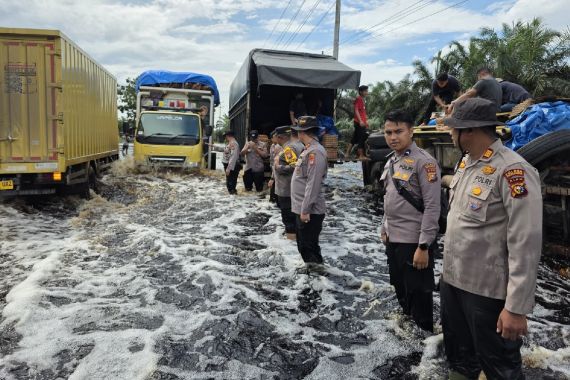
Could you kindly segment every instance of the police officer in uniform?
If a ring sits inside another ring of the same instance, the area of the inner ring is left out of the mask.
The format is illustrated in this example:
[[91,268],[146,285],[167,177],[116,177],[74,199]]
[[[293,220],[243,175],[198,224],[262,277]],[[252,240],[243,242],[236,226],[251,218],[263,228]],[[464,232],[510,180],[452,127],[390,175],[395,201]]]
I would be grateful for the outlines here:
[[280,152],[275,156],[273,165],[275,184],[275,191],[278,198],[278,204],[280,208],[282,219],[287,237],[292,240],[296,240],[296,220],[295,215],[291,210],[291,183],[293,172],[298,159],[304,150],[304,145],[298,140],[297,131],[292,130],[290,126],[284,126],[276,129],[277,140],[282,148]]
[[323,260],[319,243],[319,238],[326,210],[325,200],[322,191],[322,185],[326,176],[328,167],[326,149],[319,143],[318,136],[320,128],[317,119],[311,116],[303,116],[298,119],[298,125],[293,127],[298,132],[300,141],[305,145],[305,149],[297,161],[291,182],[291,210],[296,215],[297,235],[297,243],[298,249],[305,263],[310,264],[322,264]]
[[261,192],[263,190],[264,180],[264,170],[265,168],[264,159],[268,157],[269,152],[266,144],[258,139],[259,135],[256,130],[252,130],[249,134],[249,140],[245,145],[241,152],[242,155],[245,155],[245,159],[246,163],[243,178],[244,184],[246,191],[252,191],[254,183],[257,192]]
[[278,205],[278,197],[275,192],[275,176],[274,165],[275,157],[279,154],[283,147],[279,144],[277,134],[275,129],[271,134],[271,145],[269,153],[269,162],[271,170],[271,178],[268,184],[270,191],[269,201]]
[[527,314],[533,311],[538,262],[541,254],[542,236],[542,201],[540,181],[537,170],[516,153],[504,147],[495,132],[497,125],[501,125],[496,118],[496,104],[486,99],[473,98],[457,104],[451,116],[445,119],[446,125],[450,127],[453,141],[466,154],[460,163],[450,186],[450,209],[445,244],[442,280],[440,284],[442,321],[445,349],[450,369],[450,379],[477,379],[482,369],[488,379],[523,379],[520,350],[522,343],[521,337],[527,334]]
[[436,237],[439,227],[438,222],[440,214],[441,182],[440,170],[434,158],[416,145],[413,141],[413,119],[409,114],[401,110],[396,110],[386,114],[385,129],[386,142],[394,150],[385,167],[382,178],[385,185],[384,207],[385,213],[381,233],[382,240],[386,246],[391,284],[395,287],[397,298],[405,314],[411,315],[418,326],[427,331],[433,331],[434,254]]
[[233,131],[226,131],[223,136],[225,137],[227,143],[223,153],[222,163],[226,174],[226,184],[229,194],[237,194],[236,188],[238,176],[241,169],[241,166],[239,161],[240,151],[239,144],[235,138]]

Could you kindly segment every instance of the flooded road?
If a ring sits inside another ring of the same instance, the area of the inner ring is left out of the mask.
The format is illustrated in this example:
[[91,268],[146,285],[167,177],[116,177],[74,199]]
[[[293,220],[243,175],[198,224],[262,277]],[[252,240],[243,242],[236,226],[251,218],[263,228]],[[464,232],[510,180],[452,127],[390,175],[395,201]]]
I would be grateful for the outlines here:
[[[401,314],[389,282],[386,259],[377,235],[382,216],[372,196],[363,192],[357,164],[347,164],[331,170],[325,187],[329,211],[321,238],[327,272],[307,275],[298,269],[303,265],[294,243],[285,239],[277,208],[255,194],[226,195],[221,171],[213,175],[136,175],[127,169],[129,161],[122,161],[103,179],[102,194],[88,201],[70,198],[31,204],[20,201],[0,202],[0,379],[417,379],[440,379],[446,376],[441,335],[430,336],[417,328]],[[542,263],[539,275],[537,303],[522,353],[528,379],[570,379],[570,282]],[[435,307],[439,314],[439,296],[436,292]]]

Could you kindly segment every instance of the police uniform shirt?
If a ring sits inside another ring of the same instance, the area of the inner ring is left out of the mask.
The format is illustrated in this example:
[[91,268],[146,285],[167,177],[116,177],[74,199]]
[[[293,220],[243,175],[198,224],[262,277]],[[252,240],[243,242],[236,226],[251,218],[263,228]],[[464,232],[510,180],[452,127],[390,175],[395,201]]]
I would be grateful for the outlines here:
[[326,149],[316,140],[307,146],[297,161],[291,182],[291,196],[292,212],[296,214],[326,214],[326,207],[324,197],[321,190],[323,181],[326,177],[328,167]]
[[239,144],[235,139],[227,144],[224,150],[223,154],[222,163],[228,165],[229,170],[235,170],[238,162],[240,153]]
[[[382,232],[386,234],[390,242],[396,243],[431,244],[435,241],[439,226],[438,222],[441,208],[441,179],[439,166],[432,156],[412,143],[409,149],[401,156],[394,154],[389,160],[385,167],[381,178],[384,182],[385,189],[384,204],[384,217]],[[423,213],[419,211],[404,198],[396,189],[393,178],[418,200],[422,199],[425,209]],[[394,166],[394,178],[390,172],[390,164]]]
[[505,309],[517,314],[528,314],[533,310],[536,284],[537,268],[542,246],[542,200],[540,180],[537,170],[516,153],[503,146],[500,140],[496,140],[479,160],[472,160],[467,155],[461,162],[450,186],[450,212],[448,216],[448,225],[445,241],[443,279],[452,286],[479,295],[495,299],[506,300]]
[[[245,170],[246,171],[250,169],[254,172],[264,172],[265,167],[263,157],[258,154],[254,149],[249,149],[245,156],[246,161]],[[264,142],[258,141],[255,143],[259,149],[264,152],[265,157],[267,157],[267,146]]]
[[300,141],[293,141],[295,142],[288,141],[284,146],[281,152],[278,154],[279,160],[278,164],[274,166],[275,193],[281,197],[291,197],[291,181],[293,172],[298,159],[302,153],[305,147]]
[[274,163],[274,159],[282,150],[282,149],[281,145],[277,144],[272,144],[270,148],[269,159],[270,157],[270,166],[273,167]]

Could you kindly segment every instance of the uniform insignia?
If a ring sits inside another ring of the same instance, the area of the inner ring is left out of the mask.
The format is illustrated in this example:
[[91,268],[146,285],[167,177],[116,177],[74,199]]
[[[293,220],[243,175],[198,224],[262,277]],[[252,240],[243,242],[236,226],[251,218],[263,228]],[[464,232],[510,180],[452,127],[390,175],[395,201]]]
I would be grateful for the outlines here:
[[428,182],[435,182],[437,179],[437,169],[435,164],[433,163],[428,163],[424,165],[424,168],[426,172]]
[[286,147],[283,152],[284,157],[287,164],[292,165],[293,165],[296,163],[297,159],[297,157],[295,153],[291,148],[292,147]]
[[311,166],[315,164],[316,155],[314,153],[310,153],[308,159],[309,157],[309,161],[308,162],[310,166],[311,164]]
[[403,173],[401,177],[403,180],[407,180],[409,179],[409,175],[404,173],[404,175]]
[[460,169],[464,169],[466,166],[466,165],[465,161],[461,161],[460,165],[459,166]]
[[488,165],[484,167],[483,166],[482,173],[486,175],[491,175],[495,173],[496,169],[496,168],[489,165]]
[[488,159],[492,157],[494,153],[494,152],[491,148],[487,149],[483,155],[483,158]]
[[415,162],[415,160],[410,158],[404,158],[404,162],[408,164],[409,165],[413,165]]
[[394,178],[400,178],[401,174],[399,171],[394,174]]
[[524,169],[512,169],[506,171],[503,175],[507,181],[511,190],[511,196],[514,198],[520,198],[525,197],[528,193],[528,189],[526,188],[525,177],[525,173]]
[[481,187],[477,186],[472,189],[472,194],[476,196],[478,196],[482,194],[482,190]]
[[473,211],[477,211],[481,209],[482,205],[482,203],[478,201],[470,200],[468,205],[469,209]]

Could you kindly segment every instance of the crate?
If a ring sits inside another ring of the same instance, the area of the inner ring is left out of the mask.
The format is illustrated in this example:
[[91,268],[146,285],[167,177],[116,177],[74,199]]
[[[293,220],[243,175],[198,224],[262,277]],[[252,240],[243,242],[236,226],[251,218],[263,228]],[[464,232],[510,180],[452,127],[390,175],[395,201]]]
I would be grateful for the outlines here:
[[332,150],[327,149],[327,159],[330,160],[338,160],[338,150]]
[[323,137],[322,142],[324,147],[328,150],[328,148],[334,148],[335,152],[338,148],[338,137],[337,135],[333,135],[325,134]]

